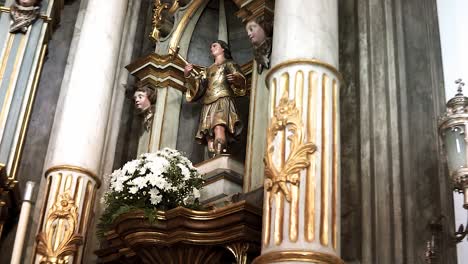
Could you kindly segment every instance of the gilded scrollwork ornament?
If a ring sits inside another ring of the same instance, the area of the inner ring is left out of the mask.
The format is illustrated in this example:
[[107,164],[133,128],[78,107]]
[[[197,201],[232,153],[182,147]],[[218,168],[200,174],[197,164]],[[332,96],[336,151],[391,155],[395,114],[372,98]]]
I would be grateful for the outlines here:
[[[161,37],[164,25],[164,22],[168,19],[165,19],[165,10],[167,10],[167,14],[172,15],[179,9],[180,5],[180,0],[176,0],[172,1],[172,4],[167,3],[160,0],[154,0],[153,9],[153,14],[152,23],[153,29],[150,35],[150,37],[153,41],[158,42]],[[172,25],[169,25],[165,31],[169,32],[171,27],[172,29]]]
[[[304,142],[303,133],[304,128],[300,110],[297,108],[294,100],[289,100],[289,93],[286,91],[280,100],[279,104],[274,111],[274,115],[271,119],[267,134],[267,146],[265,158],[265,189],[273,195],[280,191],[283,193],[287,201],[291,202],[291,194],[287,184],[298,185],[300,180],[299,176],[299,172],[303,169],[307,168],[310,164],[308,156],[316,151],[317,147],[312,143],[308,143]],[[274,142],[278,132],[287,130],[291,133],[287,138],[290,142],[290,152],[282,167],[278,168],[273,161],[273,156],[275,148]],[[270,195],[270,203],[274,196]]]
[[78,216],[78,208],[70,193],[69,189],[59,196],[57,202],[53,205],[48,214],[44,230],[38,234],[36,239],[38,244],[37,249],[38,254],[42,255],[41,264],[57,264],[68,263],[69,257],[74,255],[77,251],[79,246],[83,243],[83,236],[77,234]]

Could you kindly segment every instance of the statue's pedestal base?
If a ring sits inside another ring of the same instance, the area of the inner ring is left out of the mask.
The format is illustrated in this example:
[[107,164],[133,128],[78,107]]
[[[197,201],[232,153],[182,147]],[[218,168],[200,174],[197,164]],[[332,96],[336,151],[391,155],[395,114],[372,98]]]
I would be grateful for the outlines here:
[[204,174],[205,184],[201,192],[201,196],[200,200],[202,204],[209,206],[211,205],[215,206],[222,205],[226,202],[229,202],[232,195],[242,192],[243,183],[242,182],[244,170],[244,165],[240,162],[233,159],[228,155],[222,155],[195,165],[201,173]]

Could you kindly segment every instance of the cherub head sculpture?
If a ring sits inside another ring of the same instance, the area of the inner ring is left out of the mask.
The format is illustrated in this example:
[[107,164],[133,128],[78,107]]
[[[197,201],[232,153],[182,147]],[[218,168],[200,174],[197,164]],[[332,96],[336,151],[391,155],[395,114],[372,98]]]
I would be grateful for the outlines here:
[[26,7],[39,6],[42,1],[43,0],[15,0],[18,6],[19,5],[23,7]]
[[151,89],[147,87],[138,87],[134,93],[133,97],[136,109],[138,110],[138,112],[142,113],[150,109],[151,105],[155,103],[156,99],[156,92]]
[[272,25],[272,21],[268,20],[263,17],[258,17],[251,20],[246,24],[246,30],[254,49],[254,56],[257,63],[257,69],[260,74],[264,68],[270,68],[270,63],[271,45],[273,29]]
[[264,17],[258,17],[254,19],[249,21],[246,25],[246,30],[250,40],[253,46],[257,47],[264,43],[263,42],[272,37],[272,25],[271,21],[267,21]]
[[12,21],[10,28],[10,33],[26,33],[31,25],[39,18],[40,14],[40,5],[43,0],[15,0],[15,2],[10,8],[10,14]]
[[152,89],[145,86],[137,88],[134,93],[133,98],[135,106],[137,110],[138,114],[142,116],[143,120],[142,119],[143,126],[146,131],[150,131],[152,124],[153,116],[153,112],[152,105],[154,105],[156,101],[156,92]]

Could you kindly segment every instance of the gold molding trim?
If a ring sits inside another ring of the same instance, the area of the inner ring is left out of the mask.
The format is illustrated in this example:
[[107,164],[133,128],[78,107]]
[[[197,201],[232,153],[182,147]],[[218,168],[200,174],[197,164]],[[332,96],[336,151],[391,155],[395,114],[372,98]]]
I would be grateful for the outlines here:
[[272,74],[273,74],[280,69],[290,66],[298,64],[311,64],[320,66],[325,68],[332,72],[336,75],[340,82],[342,82],[343,78],[340,72],[333,66],[327,63],[314,59],[296,59],[292,60],[287,60],[276,65],[271,68],[267,74],[265,79],[268,86],[268,81],[270,78]]
[[318,264],[345,264],[345,262],[337,256],[325,253],[308,251],[299,251],[290,250],[286,251],[282,251],[270,252],[263,254],[255,259],[251,264],[267,264],[275,262],[284,262],[293,261],[308,262]]
[[322,116],[321,121],[322,124],[321,129],[321,154],[321,166],[320,171],[321,185],[320,202],[321,206],[320,219],[320,241],[322,245],[326,247],[329,245],[330,219],[329,213],[330,213],[330,182],[329,168],[332,168],[328,157],[332,155],[329,148],[330,142],[329,135],[327,134],[327,130],[330,126],[330,120],[326,118],[330,107],[329,96],[327,92],[329,84],[329,79],[328,75],[324,73],[322,76],[321,90],[322,88],[321,99],[322,103],[321,116]]
[[177,26],[177,27],[174,31],[169,43],[169,50],[176,50],[177,47],[179,43],[183,33],[185,31],[186,27],[193,15],[198,9],[206,0],[193,0],[189,7],[187,9]]
[[76,233],[78,222],[78,207],[72,197],[69,189],[58,197],[59,198],[53,206],[48,214],[44,230],[37,235],[37,253],[42,256],[41,263],[59,264],[60,263],[68,263],[67,258],[74,255],[77,251],[79,247],[83,242],[83,237]]
[[16,148],[12,166],[10,178],[16,179],[16,174],[22,154],[23,147],[24,141],[26,134],[27,129],[29,125],[29,121],[32,110],[32,106],[33,106],[38,85],[43,66],[45,55],[47,50],[48,44],[44,44],[39,55],[38,65],[35,71],[31,91],[27,103],[24,120],[21,125],[20,134]]
[[90,177],[96,182],[97,187],[98,189],[101,185],[101,181],[96,174],[89,170],[85,168],[79,166],[69,165],[56,165],[58,166],[53,166],[46,170],[44,176],[46,177],[53,172],[63,170],[72,171],[84,174]]

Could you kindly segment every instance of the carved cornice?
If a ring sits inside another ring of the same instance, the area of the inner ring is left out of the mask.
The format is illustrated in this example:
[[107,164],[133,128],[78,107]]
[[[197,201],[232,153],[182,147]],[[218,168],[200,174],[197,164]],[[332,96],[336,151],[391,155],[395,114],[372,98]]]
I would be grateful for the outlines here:
[[186,89],[183,84],[185,80],[183,73],[185,65],[184,61],[178,56],[172,54],[162,55],[153,53],[145,57],[138,59],[126,67],[129,72],[139,80],[137,86],[141,86],[148,85],[154,89],[161,87],[172,87],[181,91],[185,92]]
[[266,19],[272,19],[274,12],[274,0],[234,0],[234,3],[238,6],[240,10],[235,15],[240,18],[243,23],[257,18],[262,17]]

